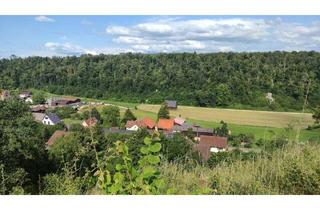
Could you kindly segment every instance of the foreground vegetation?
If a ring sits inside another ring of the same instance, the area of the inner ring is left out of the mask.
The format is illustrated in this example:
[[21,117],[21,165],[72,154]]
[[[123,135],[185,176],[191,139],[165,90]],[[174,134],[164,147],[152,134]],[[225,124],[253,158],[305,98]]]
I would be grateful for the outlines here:
[[[85,129],[80,126],[72,127],[68,134],[58,140],[47,150],[45,143],[54,131],[63,129],[64,125],[48,126],[33,121],[28,105],[16,100],[12,99],[7,101],[0,101],[0,194],[320,194],[320,173],[319,169],[320,161],[320,146],[319,141],[312,139],[303,142],[289,137],[283,138],[273,138],[266,141],[241,134],[229,136],[229,151],[212,154],[208,161],[203,161],[192,145],[192,136],[183,136],[179,134],[168,137],[158,133],[150,134],[144,129],[132,134],[115,134],[105,133],[103,128],[120,123],[127,117],[132,118],[133,114],[128,112],[120,117],[120,108],[111,106],[103,108],[101,114],[95,109],[89,110],[90,114],[101,120],[99,124],[91,129]],[[221,125],[219,135],[227,135],[226,123]],[[68,109],[58,109],[60,114],[69,115]],[[87,115],[86,111],[81,115]]]

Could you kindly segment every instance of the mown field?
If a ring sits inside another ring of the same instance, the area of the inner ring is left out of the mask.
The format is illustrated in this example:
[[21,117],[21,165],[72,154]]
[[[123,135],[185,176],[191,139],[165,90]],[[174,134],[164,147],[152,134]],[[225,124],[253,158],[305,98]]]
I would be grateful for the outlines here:
[[[265,126],[283,128],[281,127],[286,127],[290,124],[296,127],[300,127],[304,128],[313,123],[312,114],[308,113],[302,114],[303,113],[283,112],[257,111],[247,110],[220,109],[216,108],[207,108],[197,107],[183,106],[179,106],[177,110],[170,110],[170,114],[173,116],[180,116],[186,119],[190,119],[206,121],[213,122],[219,122],[222,120],[229,123],[242,125]],[[138,106],[138,110],[142,110],[157,113],[161,105],[142,104]]]

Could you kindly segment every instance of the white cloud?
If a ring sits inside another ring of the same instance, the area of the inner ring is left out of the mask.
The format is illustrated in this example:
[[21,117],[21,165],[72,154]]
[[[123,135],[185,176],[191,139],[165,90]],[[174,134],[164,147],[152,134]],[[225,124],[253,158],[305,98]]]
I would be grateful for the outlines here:
[[102,54],[115,54],[131,52],[142,52],[138,50],[131,48],[132,49],[126,48],[99,48],[89,49],[82,47],[78,45],[72,44],[68,42],[63,43],[53,42],[48,42],[44,45],[47,50],[48,50],[55,55],[60,56],[76,55],[87,54],[95,55]]
[[77,45],[73,45],[73,44],[67,42],[63,43],[51,42],[47,42],[46,44],[45,42],[45,47],[49,50],[61,55],[74,55],[87,54],[91,54],[95,55],[98,53],[93,50],[86,49],[81,47]]
[[36,19],[35,20],[39,22],[55,22],[55,20],[46,16],[38,16],[34,18]]
[[106,28],[106,33],[113,36],[113,41],[118,44],[123,44],[129,48],[136,49],[146,52],[168,52],[172,51],[176,52],[187,51],[207,52],[224,51],[256,51],[283,50],[288,49],[307,50],[316,48],[319,49],[320,23],[302,24],[284,21],[279,18],[268,20],[261,18],[214,18],[192,19],[184,20],[180,19],[153,19],[130,26],[111,26]]

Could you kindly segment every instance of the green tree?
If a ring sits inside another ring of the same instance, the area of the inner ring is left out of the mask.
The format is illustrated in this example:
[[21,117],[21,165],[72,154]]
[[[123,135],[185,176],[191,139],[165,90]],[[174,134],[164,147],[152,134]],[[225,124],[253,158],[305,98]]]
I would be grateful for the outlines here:
[[35,92],[37,93],[33,94],[32,99],[34,104],[44,104],[46,101],[44,93],[40,92]]
[[104,124],[105,124],[110,127],[115,126],[119,126],[120,120],[120,111],[119,107],[115,106],[107,106],[102,109],[103,120]]
[[98,121],[98,122],[102,123],[101,120],[102,122],[101,116],[97,109],[95,108],[96,107],[92,108],[91,112],[91,116],[97,119]]
[[319,124],[320,122],[320,106],[317,106],[313,111],[313,115],[312,116],[315,121],[315,124]]
[[227,136],[229,135],[229,131],[227,123],[223,122],[225,121],[220,121],[221,127],[218,127],[214,129],[214,134],[215,134],[219,136]]
[[136,120],[137,119],[134,115],[130,109],[126,109],[126,110],[123,117],[122,122],[123,123],[125,123],[130,120]]
[[45,142],[48,140],[42,138],[43,125],[34,121],[29,109],[28,105],[15,99],[4,101],[0,101],[0,172],[2,183],[0,192],[4,195],[16,190],[13,189],[23,188],[25,193],[36,193],[38,190],[38,178],[47,172],[49,164],[46,157],[45,146]]
[[162,118],[166,119],[170,119],[169,110],[166,104],[163,104],[160,108],[158,112],[158,119]]
[[231,92],[228,85],[224,84],[220,84],[216,87],[215,92],[215,100],[217,105],[220,106],[225,106],[230,105],[231,97]]

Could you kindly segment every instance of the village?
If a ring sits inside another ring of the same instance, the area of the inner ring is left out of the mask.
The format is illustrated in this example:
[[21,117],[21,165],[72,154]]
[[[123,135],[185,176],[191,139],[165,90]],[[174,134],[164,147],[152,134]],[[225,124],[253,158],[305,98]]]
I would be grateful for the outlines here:
[[[193,147],[201,156],[204,160],[208,160],[211,154],[214,153],[224,151],[228,151],[228,141],[227,137],[214,134],[214,128],[204,128],[198,125],[190,123],[180,116],[167,119],[165,118],[159,118],[157,122],[145,115],[143,118],[139,119],[126,121],[123,127],[104,127],[103,130],[106,134],[110,133],[127,134],[131,134],[145,128],[151,135],[155,131],[161,132],[168,138],[172,137],[175,133],[179,133],[186,137],[191,135],[193,137],[192,141]],[[83,102],[80,98],[70,97],[51,97],[46,99],[45,103],[41,104],[33,104],[33,95],[31,91],[24,90],[19,92],[19,93],[16,97],[20,100],[30,105],[30,111],[35,121],[39,122],[46,126],[54,126],[63,123],[64,119],[62,119],[56,114],[49,111],[63,107],[69,107],[73,109],[77,112],[83,108],[99,106],[113,106],[110,104],[99,102]],[[48,140],[46,144],[48,150],[57,141],[61,138],[70,133],[70,126],[64,124],[64,128],[60,130],[56,130]],[[99,123],[98,119],[89,116],[81,122],[81,126],[86,129],[92,128]],[[170,110],[178,110],[178,103],[174,100],[165,100],[164,105]],[[7,100],[14,97],[9,90],[2,90],[0,100]]]

